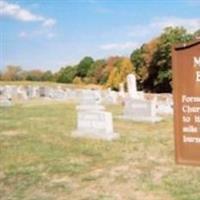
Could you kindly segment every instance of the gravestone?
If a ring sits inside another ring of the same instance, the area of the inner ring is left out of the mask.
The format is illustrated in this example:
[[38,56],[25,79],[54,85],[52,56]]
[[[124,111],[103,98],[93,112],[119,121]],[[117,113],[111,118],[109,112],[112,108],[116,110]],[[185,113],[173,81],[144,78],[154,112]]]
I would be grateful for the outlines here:
[[169,97],[165,97],[165,98],[161,100],[157,98],[156,105],[157,113],[160,115],[172,115],[173,113],[173,105],[172,101]]
[[108,89],[102,92],[103,102],[103,103],[108,104],[115,104],[119,103],[118,93],[115,91],[111,90],[111,88],[108,88]]
[[127,77],[127,81],[128,95],[130,98],[135,98],[133,99],[138,98],[137,87],[136,79],[134,74],[129,74]]
[[125,103],[124,110],[124,119],[131,119],[131,120],[140,122],[141,121],[146,122],[150,122],[155,123],[153,122],[158,122],[162,119],[161,118],[157,116],[156,107],[156,100],[151,100],[151,101],[143,99],[136,99],[128,98]]
[[40,87],[39,90],[39,96],[42,97],[46,97],[46,88],[44,87]]
[[78,115],[77,118],[77,128],[76,130],[72,132],[72,136],[75,137],[82,137],[107,140],[112,140],[118,138],[118,134],[114,133],[113,131],[113,127],[112,114],[108,112],[106,112],[104,107],[101,104],[101,97],[99,91],[84,90],[82,93],[80,100],[80,104],[77,108]]
[[59,86],[54,90],[53,94],[53,98],[57,100],[67,100],[67,92],[63,90],[61,86]]
[[17,93],[20,99],[27,100],[28,98],[27,93],[24,87],[21,86],[17,88]]
[[4,98],[0,98],[0,107],[8,107],[12,106],[12,98],[2,97]]
[[35,86],[32,88],[32,98],[38,98],[39,96],[39,87]]
[[129,74],[127,77],[128,96],[126,97],[125,102],[123,114],[122,118],[125,119],[134,120],[132,121],[151,122],[157,122],[161,120],[161,118],[157,116],[156,107],[156,101],[155,99],[149,100],[144,99],[144,95],[143,92],[140,92],[140,95],[138,94],[136,84],[136,80],[134,75],[133,74]]
[[8,85],[6,85],[5,87],[4,85],[4,90],[3,95],[9,99],[10,98],[12,98],[12,86]]
[[200,165],[200,102],[200,40],[191,43],[178,45],[173,48],[173,57],[172,61],[173,67],[173,85],[174,107],[174,124],[175,136],[176,162],[180,164],[185,164]]
[[27,86],[26,88],[25,86],[25,91],[27,95],[27,96],[29,99],[32,98],[32,91],[33,93],[32,88],[31,86]]

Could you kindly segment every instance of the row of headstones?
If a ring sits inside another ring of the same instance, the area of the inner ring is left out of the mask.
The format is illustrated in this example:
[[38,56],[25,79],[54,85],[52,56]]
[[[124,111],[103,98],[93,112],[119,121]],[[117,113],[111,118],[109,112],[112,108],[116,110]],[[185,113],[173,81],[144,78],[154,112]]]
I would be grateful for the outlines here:
[[[11,105],[13,99],[17,99],[26,100],[37,98],[43,98],[55,100],[71,101],[78,102],[82,93],[86,89],[73,89],[57,87],[57,88],[48,87],[30,86],[12,86],[9,85],[5,86],[0,86],[0,105],[4,104],[7,105]],[[145,94],[142,92],[138,92],[136,88],[136,83],[134,75],[130,75],[127,77],[128,95],[124,90],[124,86],[122,82],[120,85],[120,92],[113,91],[109,88],[106,90],[95,90],[100,93],[102,98],[102,102],[106,104],[112,104],[125,103],[125,100],[129,97],[136,99],[148,99],[149,95]],[[155,102],[157,111],[159,113],[165,113],[167,114],[171,112],[172,99],[171,95],[168,95],[163,98],[163,94],[160,99],[159,95],[153,95],[153,98],[156,98]]]
[[[82,92],[86,89],[73,89],[57,87],[57,88],[48,87],[30,86],[13,86],[7,85],[5,86],[1,86],[0,89],[0,102],[5,101],[10,101],[10,102],[14,99],[26,100],[38,98],[44,98],[48,99],[57,100],[71,101],[78,102]],[[109,89],[105,90],[98,90],[101,94],[104,103],[109,104],[116,104],[121,102],[121,100],[120,93]]]
[[[112,113],[105,111],[105,107],[101,105],[102,100],[101,95],[98,91],[93,91],[89,90],[87,91],[83,91],[80,100],[79,106],[77,106],[77,111],[78,115],[77,120],[77,130],[73,131],[72,136],[77,137],[83,137],[96,138],[110,140],[118,138],[120,136],[114,132],[113,128],[113,124]],[[124,95],[124,108],[123,115],[119,118],[126,119],[135,121],[156,122],[163,120],[158,114],[159,112],[163,114],[168,114],[172,113],[172,102],[166,101],[164,105],[162,101],[157,101],[157,98],[149,96],[146,98],[137,91],[135,75],[131,74],[127,76],[128,96]],[[122,93],[123,88],[120,84],[121,89],[120,92]]]
[[111,89],[105,90],[96,90],[74,89],[70,89],[68,88],[64,89],[60,87],[54,88],[47,87],[29,86],[25,87],[21,86],[4,86],[0,87],[0,106],[11,106],[13,97],[19,97],[25,100],[33,98],[43,97],[48,99],[65,100],[69,100],[73,101],[78,102],[83,95],[84,94],[89,95],[89,92],[91,93],[90,95],[95,97],[97,92],[103,103],[116,104],[120,102],[124,104],[124,114],[121,118],[127,119],[131,119],[137,121],[150,121],[152,122],[161,120],[157,115],[168,114],[172,114],[172,108],[173,104],[171,95],[148,95],[137,91],[135,75],[131,74],[127,76],[127,80],[128,94],[124,92],[124,85],[120,83],[120,91],[118,92],[110,90]]
[[38,98],[43,97],[55,99],[62,99],[64,100],[68,98],[71,93],[71,89],[69,93],[68,89],[63,89],[60,87],[54,88],[48,87],[30,86],[13,86],[7,85],[5,86],[0,87],[0,96],[11,98],[16,98],[18,97],[19,99],[26,100],[33,98]]

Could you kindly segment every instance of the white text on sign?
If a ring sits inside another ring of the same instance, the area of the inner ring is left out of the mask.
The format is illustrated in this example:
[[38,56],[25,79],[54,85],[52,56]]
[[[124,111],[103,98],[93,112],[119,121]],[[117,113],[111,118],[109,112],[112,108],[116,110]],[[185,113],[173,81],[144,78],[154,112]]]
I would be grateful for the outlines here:
[[[194,63],[194,67],[199,68],[200,70],[200,57],[194,57],[193,59]],[[200,71],[196,71],[196,81],[199,82],[200,82]]]

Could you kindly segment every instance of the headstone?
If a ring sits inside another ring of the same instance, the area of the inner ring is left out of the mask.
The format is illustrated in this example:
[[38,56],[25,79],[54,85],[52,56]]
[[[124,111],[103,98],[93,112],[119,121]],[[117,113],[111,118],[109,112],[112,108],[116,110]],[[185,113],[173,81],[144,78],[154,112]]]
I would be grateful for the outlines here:
[[171,115],[173,113],[173,109],[170,104],[168,104],[164,102],[157,102],[157,113],[160,115]]
[[27,97],[30,98],[32,98],[33,94],[33,90],[31,86],[27,86],[25,89]]
[[127,84],[128,90],[128,94],[130,98],[138,98],[137,88],[136,83],[136,79],[134,74],[129,74],[127,77]]
[[63,90],[61,86],[59,86],[53,91],[53,95],[52,95],[54,99],[59,100],[67,100],[67,93]]
[[12,86],[8,85],[7,84],[4,88],[3,95],[4,96],[8,98],[8,99],[11,98],[12,98]]
[[96,90],[83,90],[81,91],[80,100],[80,104],[83,105],[99,105],[102,101],[102,99],[100,91]]
[[8,107],[12,106],[12,99],[10,98],[3,97],[5,98],[1,98],[0,101],[0,107]]
[[173,57],[172,61],[173,67],[173,84],[174,106],[174,125],[175,133],[176,159],[177,163],[181,164],[185,164],[200,165],[200,158],[199,154],[200,150],[200,40],[187,44],[184,44],[174,47],[173,52]]
[[35,86],[32,88],[32,97],[35,98],[39,97],[39,87]]
[[173,113],[173,103],[171,98],[170,97],[163,94],[164,95],[157,95],[156,107],[158,115],[163,115],[161,116],[168,115],[172,115]]
[[17,93],[20,99],[27,100],[28,98],[26,90],[24,87],[21,86],[17,88]]
[[134,75],[133,74],[129,74],[127,77],[128,91],[128,95],[125,100],[124,106],[124,110],[122,118],[140,122],[152,122],[152,123],[156,122],[161,121],[161,118],[157,116],[156,107],[156,102],[155,98],[151,100],[148,100],[144,99],[144,93],[142,92],[139,93],[141,94],[138,94],[136,84],[136,80]]
[[39,96],[42,97],[46,97],[46,88],[44,87],[40,87],[39,90]]
[[146,122],[153,122],[151,123],[157,122],[161,120],[161,118],[157,116],[156,107],[156,101],[154,100],[151,101],[138,99],[133,99],[129,98],[128,100],[127,98],[124,108],[124,118],[127,119],[132,119],[130,120],[141,122],[139,121]]
[[102,91],[103,103],[108,104],[115,104],[119,103],[119,98],[117,97],[119,97],[117,92],[112,90],[111,89],[111,88],[106,89],[108,90]]
[[82,91],[82,95],[80,99],[80,104],[77,108],[78,115],[77,118],[77,128],[76,130],[72,132],[72,136],[75,137],[82,137],[99,139],[108,140],[112,140],[118,138],[118,134],[114,133],[113,131],[113,127],[112,114],[108,112],[106,112],[104,106],[100,105],[101,101],[101,97],[99,92],[97,91],[85,90],[86,91]]

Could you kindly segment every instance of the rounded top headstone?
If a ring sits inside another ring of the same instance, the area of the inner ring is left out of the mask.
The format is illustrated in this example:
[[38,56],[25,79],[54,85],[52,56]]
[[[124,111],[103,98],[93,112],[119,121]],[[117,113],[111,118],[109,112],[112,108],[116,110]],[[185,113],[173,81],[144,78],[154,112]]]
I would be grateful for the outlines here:
[[134,74],[129,74],[127,77],[127,81],[128,93],[129,97],[134,98],[138,98],[137,89],[136,78]]

